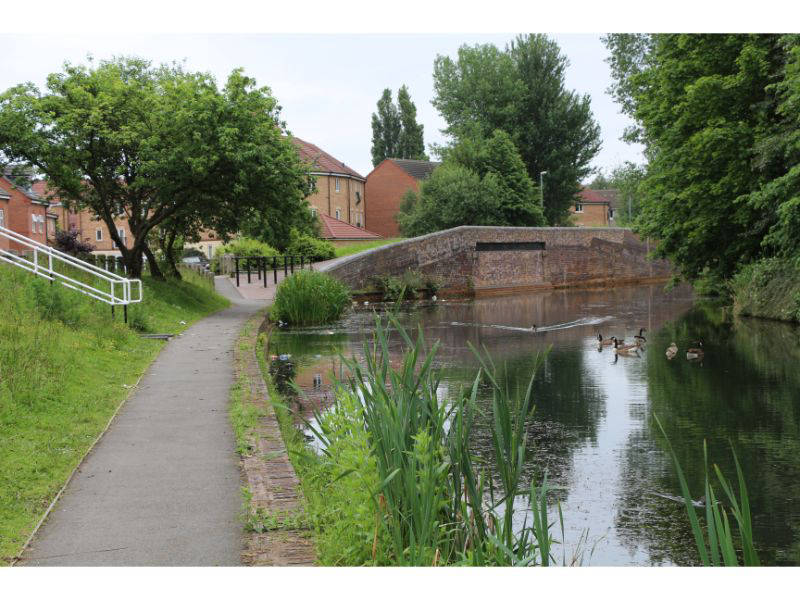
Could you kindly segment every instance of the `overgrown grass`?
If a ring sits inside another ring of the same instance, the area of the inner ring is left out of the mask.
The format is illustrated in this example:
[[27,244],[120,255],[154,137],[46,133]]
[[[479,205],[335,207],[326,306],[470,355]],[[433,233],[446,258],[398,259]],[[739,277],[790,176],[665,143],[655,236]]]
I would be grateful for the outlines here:
[[[123,323],[119,306],[113,321],[109,306],[10,266],[0,265],[0,439],[0,564],[8,562],[16,554],[59,489],[141,375],[163,346],[163,341],[140,338],[137,331]],[[210,290],[208,281],[188,273],[184,281],[161,282],[144,278],[144,301],[130,310],[129,318],[139,329],[167,333],[178,333],[203,316],[227,306],[228,301]]]
[[345,285],[325,273],[302,270],[283,280],[278,286],[270,317],[275,321],[283,321],[291,325],[308,326],[332,323],[340,318],[351,302],[350,292]]
[[788,259],[772,258],[762,260],[744,267],[731,280],[730,285],[733,292],[734,310],[736,314],[789,321],[800,322],[800,259]]
[[336,247],[336,257],[348,256],[362,251],[386,245],[401,241],[406,238],[390,238],[380,240],[361,242],[356,242],[349,244]]

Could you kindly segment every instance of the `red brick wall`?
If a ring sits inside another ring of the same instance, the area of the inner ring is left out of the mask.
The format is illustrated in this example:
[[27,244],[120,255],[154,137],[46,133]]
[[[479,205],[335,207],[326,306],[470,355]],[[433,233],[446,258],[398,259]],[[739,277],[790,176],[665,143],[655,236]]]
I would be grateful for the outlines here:
[[395,217],[400,208],[403,196],[409,189],[418,191],[418,181],[390,160],[386,159],[381,163],[367,176],[366,187],[367,208],[366,213],[366,229],[387,238],[400,237],[400,232]]
[[572,222],[578,226],[609,226],[608,213],[608,205],[602,204],[594,204],[582,203],[582,212],[576,212],[574,203],[570,208]]
[[[620,228],[550,228],[482,227],[465,226],[407,240],[372,250],[335,265],[328,272],[355,289],[365,289],[373,275],[400,275],[410,268],[440,278],[447,287],[464,290],[472,288],[478,295],[526,289],[544,289],[556,287],[611,285],[662,280],[672,276],[668,261],[648,259],[649,243],[642,241],[629,230]],[[544,242],[544,250],[506,250],[476,251],[477,242]]]
[[[6,228],[41,243],[46,243],[46,210],[44,205],[35,203],[10,181],[4,177],[0,177],[0,187],[10,196],[10,200],[0,202],[4,204]],[[18,252],[28,251],[25,247],[15,242],[10,242],[3,248]],[[32,216],[35,215],[43,219],[34,231]]]

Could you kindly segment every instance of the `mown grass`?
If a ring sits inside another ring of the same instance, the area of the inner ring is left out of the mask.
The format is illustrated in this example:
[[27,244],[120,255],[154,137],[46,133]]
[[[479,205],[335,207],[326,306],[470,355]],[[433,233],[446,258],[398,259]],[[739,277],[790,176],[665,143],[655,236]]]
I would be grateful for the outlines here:
[[270,315],[273,321],[283,321],[289,325],[310,326],[332,323],[339,319],[350,305],[351,297],[349,290],[345,285],[325,273],[302,270],[283,280],[278,286]]
[[401,241],[406,238],[390,238],[388,239],[384,239],[372,241],[356,242],[349,244],[336,247],[336,257],[342,257],[347,256],[366,250],[379,247]]
[[[62,485],[163,345],[162,341],[140,338],[137,329],[122,323],[122,312],[119,307],[113,320],[109,306],[15,268],[3,264],[0,268],[0,441],[0,564],[8,563],[17,553]],[[187,272],[184,281],[157,281],[144,277],[144,302],[130,308],[130,322],[140,330],[164,333],[178,333],[200,318],[227,306],[229,302],[212,291],[210,280]]]

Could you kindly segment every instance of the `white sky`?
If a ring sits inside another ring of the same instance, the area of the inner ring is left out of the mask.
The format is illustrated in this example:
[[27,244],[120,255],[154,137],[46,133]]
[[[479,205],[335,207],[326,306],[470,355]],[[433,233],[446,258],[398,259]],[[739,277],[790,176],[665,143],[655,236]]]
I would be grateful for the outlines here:
[[[47,74],[60,70],[63,61],[85,62],[88,53],[99,59],[120,55],[136,55],[158,63],[185,59],[188,69],[211,72],[222,85],[232,69],[240,66],[261,85],[269,85],[283,107],[283,117],[293,134],[321,147],[365,176],[371,169],[371,114],[384,87],[392,88],[395,99],[397,88],[406,83],[417,108],[419,121],[424,125],[425,144],[444,141],[440,130],[446,125],[430,103],[433,96],[432,66],[437,53],[454,57],[461,44],[492,43],[502,48],[517,34],[476,35],[472,34],[360,34],[338,35],[308,34],[169,34],[67,35],[50,33],[45,35],[0,35],[0,91],[27,80],[43,87]],[[591,95],[593,112],[601,127],[603,146],[593,164],[607,170],[625,160],[642,161],[640,149],[621,142],[620,137],[629,120],[618,112],[616,103],[604,92],[610,83],[609,69],[604,60],[607,54],[598,34],[553,34],[570,63],[566,76],[567,88]]]

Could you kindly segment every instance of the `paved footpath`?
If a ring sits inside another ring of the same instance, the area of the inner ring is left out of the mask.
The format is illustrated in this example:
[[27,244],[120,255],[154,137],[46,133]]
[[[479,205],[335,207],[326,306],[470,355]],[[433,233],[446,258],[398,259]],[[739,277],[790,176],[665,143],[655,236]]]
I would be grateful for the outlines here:
[[202,320],[168,342],[97,445],[85,460],[24,555],[21,564],[79,566],[183,565],[188,566],[239,565],[242,546],[242,525],[239,519],[242,503],[239,462],[228,414],[229,392],[233,382],[233,346],[243,324],[269,299],[244,300],[226,278],[216,277],[217,290],[232,301],[232,307]]

